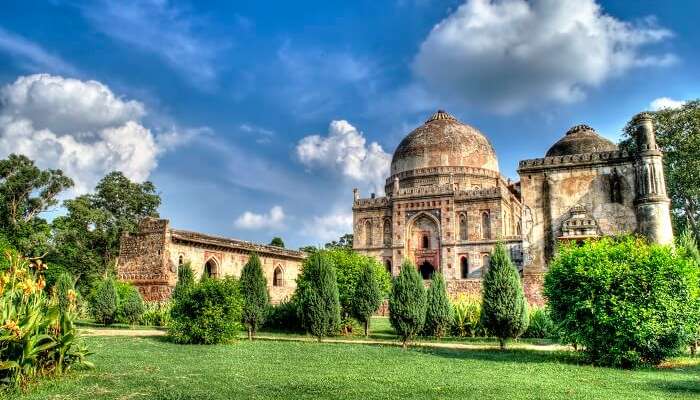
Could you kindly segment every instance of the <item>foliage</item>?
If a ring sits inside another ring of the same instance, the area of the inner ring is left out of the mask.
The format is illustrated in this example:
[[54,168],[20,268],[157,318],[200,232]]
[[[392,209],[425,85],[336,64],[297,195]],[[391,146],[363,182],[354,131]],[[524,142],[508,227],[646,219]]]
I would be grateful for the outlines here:
[[426,334],[434,336],[439,339],[448,334],[453,320],[453,310],[447,292],[444,277],[440,272],[435,272],[431,279],[431,285],[427,292],[427,305],[424,329],[423,330]]
[[556,337],[556,328],[546,308],[542,307],[534,307],[529,310],[529,321],[527,330],[522,336],[526,338],[551,338]]
[[279,247],[284,248],[285,248],[285,245],[283,239],[280,237],[275,237],[271,240],[270,245]]
[[74,291],[74,282],[72,276],[67,272],[62,272],[58,277],[54,286],[58,301],[60,311],[65,313],[72,306],[75,299],[73,299],[68,295],[70,291]]
[[389,300],[390,323],[402,341],[404,349],[408,341],[417,335],[421,330],[425,321],[426,309],[426,295],[422,280],[418,273],[414,264],[409,261],[405,261],[402,265],[400,274],[394,279],[391,294]]
[[364,334],[368,337],[370,326],[371,317],[381,304],[383,298],[381,289],[380,289],[378,280],[375,276],[377,270],[370,264],[365,264],[362,269],[355,286],[355,292],[353,298],[353,314],[364,326]]
[[[671,202],[672,215],[675,231],[680,233],[687,228],[691,229],[696,236],[700,235],[700,186],[697,182],[700,178],[700,121],[700,100],[687,101],[682,107],[675,109],[664,109],[651,113],[655,127],[657,143],[664,153],[664,168],[667,188]],[[631,120],[624,129],[626,139],[621,143],[621,147],[629,151],[634,151],[635,143],[634,138],[635,124]]]
[[90,296],[89,305],[92,316],[99,323],[106,324],[108,325],[114,322],[116,318],[118,302],[118,296],[115,283],[113,278],[106,278],[96,286]]
[[262,270],[260,260],[256,253],[252,253],[248,261],[243,268],[240,281],[240,285],[243,298],[242,320],[248,331],[248,336],[251,341],[259,327],[263,324],[269,303],[269,297],[267,287],[267,282]]
[[296,299],[302,325],[305,329],[320,340],[324,337],[335,333],[340,323],[340,305],[336,275],[330,258],[324,253],[318,252],[309,256],[304,262],[301,273],[297,280]]
[[166,327],[170,324],[171,302],[160,302],[154,301],[152,302],[145,302],[144,311],[141,317],[140,324],[142,325],[153,326]]
[[195,284],[194,272],[191,267],[191,263],[189,261],[179,266],[178,271],[178,279],[174,289],[171,296],[173,300],[177,299],[180,296]]
[[353,234],[346,234],[342,236],[336,242],[336,240],[326,243],[324,247],[329,250],[337,249],[352,250],[353,246]]
[[242,301],[239,289],[239,283],[233,277],[227,277],[220,279],[206,279],[191,286],[172,301],[171,322],[168,328],[168,334],[175,343],[210,344],[221,343],[233,339],[240,328]]
[[92,365],[84,359],[89,353],[79,341],[73,322],[75,318],[75,291],[69,290],[65,294],[68,298],[68,307],[62,311],[59,305],[59,299],[55,296],[49,300],[44,289],[45,282],[42,272],[46,266],[39,261],[30,264],[28,260],[8,251],[6,255],[11,266],[0,277],[0,320],[3,324],[0,328],[0,381],[17,386],[25,384],[30,380],[45,375],[59,375],[75,365]]
[[23,155],[11,154],[7,158],[0,160],[0,230],[21,254],[35,256],[44,254],[49,250],[50,231],[48,223],[38,215],[57,203],[57,198],[60,193],[73,185],[73,181],[67,177],[59,170],[42,170],[35,166],[33,161]]
[[[695,264],[698,275],[698,279],[700,282],[700,250],[694,235],[690,230],[687,229],[678,237],[676,245],[680,255]],[[691,354],[694,355],[697,353],[697,349],[700,343],[700,295],[696,299],[694,316],[695,320],[694,325],[695,327],[689,340],[690,344]]]
[[454,311],[453,320],[453,325],[452,330],[455,335],[462,337],[467,337],[486,336],[485,330],[481,324],[481,298],[477,296],[462,294],[453,301],[452,306]]
[[517,271],[506,251],[505,246],[498,242],[490,259],[490,264],[483,282],[482,297],[483,295],[481,317],[483,326],[492,334],[498,338],[501,348],[505,348],[506,339],[519,337],[527,328],[528,321],[527,308],[527,303],[524,296],[522,285]]
[[622,236],[615,238],[604,238],[577,246],[573,244],[562,246],[555,257],[545,278],[544,293],[547,298],[551,317],[560,330],[560,334],[566,342],[582,345],[588,360],[596,364],[630,367],[646,364],[657,364],[675,353],[687,343],[694,327],[692,323],[698,295],[698,274],[696,265],[666,246],[648,244],[641,238]]
[[154,185],[147,181],[142,183],[132,182],[123,173],[117,171],[107,174],[97,185],[94,192],[63,202],[68,214],[56,218],[52,225],[56,247],[56,251],[51,260],[65,265],[80,282],[87,284],[103,276],[108,266],[112,264],[118,255],[120,238],[126,232],[135,232],[140,220],[146,217],[158,217],[157,209],[161,201]]
[[145,305],[142,297],[137,288],[132,284],[125,282],[116,282],[117,300],[117,307],[115,315],[116,322],[134,325],[140,322],[142,316],[145,311]]
[[276,305],[272,305],[268,306],[267,316],[264,321],[263,328],[269,330],[289,332],[301,332],[303,330],[299,316],[300,313],[295,302],[291,301],[284,301]]

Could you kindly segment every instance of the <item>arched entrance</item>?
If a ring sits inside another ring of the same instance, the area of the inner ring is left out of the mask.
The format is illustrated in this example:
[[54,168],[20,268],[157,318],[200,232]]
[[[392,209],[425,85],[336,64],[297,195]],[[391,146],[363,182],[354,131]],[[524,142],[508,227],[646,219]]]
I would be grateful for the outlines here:
[[208,278],[214,278],[218,276],[218,266],[214,258],[210,258],[205,264],[204,268],[203,275],[204,276]]
[[419,270],[421,275],[424,280],[430,280],[432,276],[435,271],[435,269],[433,265],[429,262],[425,261],[420,265]]

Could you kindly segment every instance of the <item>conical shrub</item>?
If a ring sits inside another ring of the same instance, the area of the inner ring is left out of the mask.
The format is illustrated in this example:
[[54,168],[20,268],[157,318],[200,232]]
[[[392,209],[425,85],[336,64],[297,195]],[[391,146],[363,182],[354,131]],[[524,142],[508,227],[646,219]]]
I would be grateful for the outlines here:
[[243,268],[240,281],[240,285],[243,298],[242,320],[248,331],[248,336],[251,341],[259,327],[263,324],[269,303],[269,297],[267,287],[267,282],[262,270],[260,259],[256,253],[252,253],[248,261]]
[[334,268],[328,257],[322,251],[313,254],[305,261],[301,275],[298,280],[297,292],[302,323],[305,329],[320,340],[325,336],[332,335],[340,325],[340,306],[338,288]]
[[431,285],[427,292],[427,304],[426,317],[424,331],[426,334],[434,336],[438,339],[446,335],[452,324],[453,316],[453,310],[447,292],[444,278],[441,273],[437,272],[432,275]]
[[390,322],[392,326],[401,339],[404,349],[407,343],[419,333],[424,325],[426,312],[426,295],[422,280],[418,273],[414,264],[409,261],[405,261],[402,265],[400,274],[394,279],[391,294],[389,301]]

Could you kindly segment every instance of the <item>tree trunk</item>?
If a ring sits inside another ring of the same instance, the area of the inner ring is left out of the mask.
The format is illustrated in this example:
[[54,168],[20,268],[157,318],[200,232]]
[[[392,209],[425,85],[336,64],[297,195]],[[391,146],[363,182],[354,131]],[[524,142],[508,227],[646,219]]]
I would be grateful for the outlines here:
[[503,338],[499,338],[499,342],[500,350],[505,350],[505,339]]
[[405,350],[407,347],[407,339],[404,339],[402,343],[402,348]]
[[365,322],[364,331],[365,337],[368,337],[369,331],[369,320],[368,318]]
[[690,349],[691,356],[694,357],[696,356],[698,345],[698,341],[696,340],[691,342]]
[[248,339],[252,341],[252,327],[249,326],[248,329]]

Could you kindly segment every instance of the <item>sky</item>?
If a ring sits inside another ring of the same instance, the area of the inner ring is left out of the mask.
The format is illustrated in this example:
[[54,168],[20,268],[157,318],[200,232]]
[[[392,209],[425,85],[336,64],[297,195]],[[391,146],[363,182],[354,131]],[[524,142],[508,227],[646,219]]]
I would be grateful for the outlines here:
[[77,183],[64,198],[90,192],[102,176],[117,169],[136,181],[151,180],[162,197],[160,213],[173,227],[260,242],[280,235],[290,248],[324,243],[352,231],[352,188],[359,188],[362,196],[381,195],[393,152],[402,138],[440,108],[482,131],[495,146],[503,176],[517,180],[517,161],[540,157],[570,126],[586,123],[611,140],[618,141],[625,123],[639,111],[677,106],[700,95],[700,34],[699,1],[498,0],[422,0],[265,2],[261,1],[26,1],[4,0],[0,12],[0,157],[19,152],[35,160],[41,168],[60,168]]

